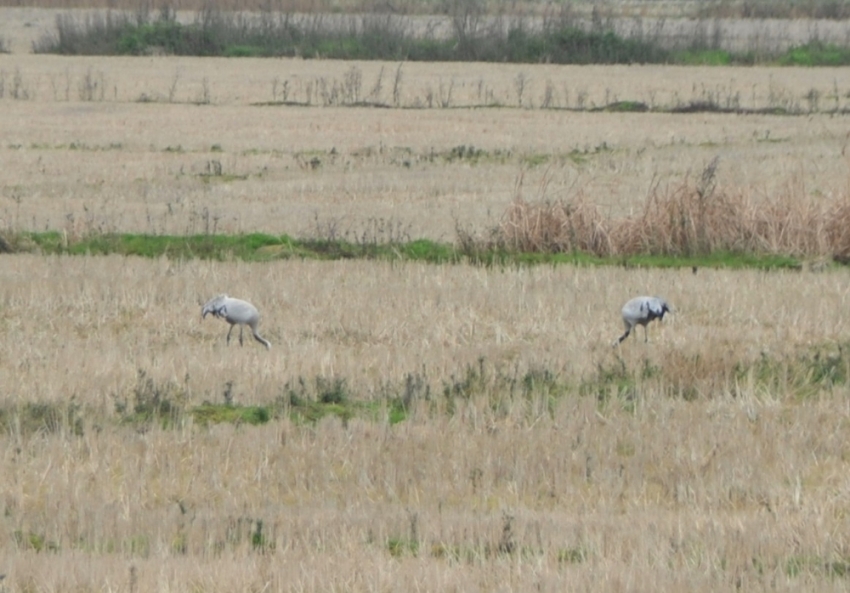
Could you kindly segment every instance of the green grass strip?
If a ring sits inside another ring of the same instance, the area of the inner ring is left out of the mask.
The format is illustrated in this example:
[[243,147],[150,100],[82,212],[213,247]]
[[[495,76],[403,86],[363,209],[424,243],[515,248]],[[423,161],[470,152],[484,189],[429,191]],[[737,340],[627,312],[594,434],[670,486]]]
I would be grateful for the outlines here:
[[26,232],[7,236],[6,241],[14,252],[41,253],[47,255],[108,255],[113,254],[154,258],[228,260],[259,262],[293,258],[321,260],[363,259],[436,263],[470,263],[488,266],[554,265],[559,264],[656,268],[801,269],[802,263],[798,258],[781,255],[718,252],[693,256],[644,254],[602,257],[583,253],[530,253],[501,250],[484,250],[466,251],[452,244],[423,239],[399,243],[365,243],[312,239],[295,239],[286,235],[276,236],[258,233],[238,235],[194,235],[184,236],[129,234],[98,234],[71,240],[57,232]]

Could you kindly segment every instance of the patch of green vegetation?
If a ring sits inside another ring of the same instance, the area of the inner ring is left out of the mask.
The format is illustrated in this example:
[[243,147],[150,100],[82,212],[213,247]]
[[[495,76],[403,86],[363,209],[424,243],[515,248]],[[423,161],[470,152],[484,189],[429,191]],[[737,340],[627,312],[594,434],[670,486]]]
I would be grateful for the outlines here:
[[720,104],[713,100],[692,100],[686,103],[681,103],[671,107],[669,111],[672,113],[682,114],[699,113],[721,113],[730,111],[731,109],[724,108]]
[[444,160],[449,163],[456,162],[467,162],[471,164],[476,164],[489,156],[489,153],[481,149],[478,149],[471,145],[458,145],[442,155]]
[[255,521],[255,529],[251,534],[251,544],[253,549],[260,552],[273,551],[276,546],[274,542],[269,540],[263,532],[263,521],[259,519]]
[[119,396],[115,397],[115,409],[123,424],[144,425],[157,422],[164,428],[179,424],[179,420],[183,417],[186,397],[185,390],[171,381],[157,382],[142,369],[137,370],[137,382],[132,393],[132,408],[126,399]]
[[219,183],[226,183],[236,181],[243,181],[249,178],[248,174],[239,175],[235,174],[217,173],[205,173],[197,175],[206,185],[214,182]]
[[[72,142],[68,144],[51,144],[43,142],[41,143],[30,143],[29,150],[66,150],[77,151],[75,150],[98,152],[102,151],[117,150],[123,149],[123,144],[119,142],[112,142],[106,145],[99,146],[97,145],[90,145],[79,142]],[[23,145],[10,145],[9,149],[18,149],[23,148]]]
[[312,384],[308,384],[303,378],[299,377],[298,382],[288,383],[284,386],[284,399],[288,404],[289,414],[296,422],[314,423],[326,416],[335,416],[345,421],[368,408],[365,404],[350,398],[345,379],[317,377]]
[[753,137],[757,143],[767,143],[771,144],[776,143],[786,143],[790,140],[786,137],[771,137],[769,130],[762,134]]
[[[263,405],[240,405],[232,401],[232,381],[224,385],[224,403],[212,403],[208,401],[196,406],[187,406],[185,388],[170,381],[156,381],[140,368],[131,399],[115,396],[115,410],[121,424],[142,427],[153,424],[166,428],[178,426],[183,418],[191,417],[198,426],[207,426],[222,423],[260,425],[287,416],[298,424],[312,424],[329,415],[345,421],[355,417],[394,424],[407,420],[410,403],[423,392],[427,398],[428,388],[408,378],[403,384],[383,386],[381,396],[367,401],[357,397],[350,390],[345,379],[318,376],[309,381],[301,377],[284,385],[278,398],[273,402]],[[0,428],[5,423],[21,422],[0,407]],[[32,422],[25,425],[30,433],[40,429],[43,424]],[[51,409],[55,413],[55,405]]]
[[419,550],[419,542],[406,538],[389,538],[386,545],[390,555],[396,558],[404,556],[418,556]]
[[130,555],[138,557],[146,558],[150,556],[152,547],[149,535],[145,534],[134,536],[122,545],[123,547]]
[[178,555],[186,555],[188,552],[188,535],[183,530],[175,534],[171,542],[171,550],[173,554]]
[[626,403],[627,408],[632,407],[634,400],[638,398],[640,381],[651,377],[659,371],[645,359],[641,368],[636,371],[627,367],[624,360],[619,358],[609,363],[599,363],[595,372],[590,376],[582,379],[578,386],[578,394],[595,398],[601,406],[613,401]]
[[440,243],[425,239],[419,239],[398,246],[398,251],[404,259],[408,259],[418,261],[424,261],[430,263],[449,263],[458,261],[458,255],[456,249],[450,244]]
[[245,235],[198,235],[180,236],[158,235],[116,234],[94,234],[74,240],[69,239],[57,232],[44,232],[21,234],[33,248],[47,254],[90,255],[118,254],[127,256],[156,257],[164,256],[176,259],[191,259],[195,258],[224,260],[230,258],[258,261],[270,259],[269,255],[262,250],[266,247],[277,246],[282,250],[274,256],[292,255],[294,244],[286,235],[277,237],[258,233]]
[[143,55],[150,47],[160,47],[164,53],[175,53],[181,43],[184,36],[184,26],[174,20],[161,19],[153,22],[142,24],[136,27],[127,26],[117,40],[117,54]]
[[388,421],[390,425],[395,425],[408,419],[408,409],[401,398],[395,398],[397,399],[390,400],[388,410]]
[[612,150],[604,141],[603,143],[593,148],[581,149],[574,149],[565,155],[565,158],[577,165],[581,165],[587,162],[591,156],[599,154],[612,152]]
[[[482,357],[474,364],[469,364],[442,381],[440,402],[442,412],[450,415],[454,414],[460,401],[467,401],[483,397],[488,398],[490,409],[498,415],[509,413],[513,403],[520,400],[534,404],[527,408],[531,414],[544,413],[552,414],[556,402],[567,395],[578,393],[574,385],[562,376],[547,369],[533,368],[521,373],[514,369],[491,368]],[[430,394],[426,394],[425,399],[433,402],[434,398]]]
[[267,423],[272,418],[273,412],[269,407],[261,406],[244,406],[232,404],[219,404],[205,403],[199,406],[192,408],[190,412],[196,423],[204,426],[225,423],[259,425]]
[[850,560],[846,559],[836,560],[828,560],[815,556],[796,556],[787,561],[785,568],[786,574],[791,577],[798,577],[804,574],[811,573],[815,573],[824,574],[830,577],[837,578],[846,578],[850,577]]
[[55,231],[8,234],[3,238],[14,252],[40,252],[46,254],[89,255],[115,254],[155,258],[192,259],[263,261],[295,257],[325,260],[352,259],[373,259],[419,261],[438,264],[465,262],[487,266],[509,266],[566,264],[570,265],[617,266],[633,268],[710,268],[778,270],[782,269],[801,270],[803,264],[798,258],[780,255],[735,253],[720,251],[704,255],[658,255],[648,254],[602,257],[579,252],[561,253],[519,252],[496,247],[480,247],[471,243],[456,245],[423,239],[400,242],[351,242],[339,240],[313,239],[296,240],[284,235],[276,236],[259,233],[243,235],[190,235],[186,236],[96,233],[78,238],[69,238]]
[[829,44],[819,41],[814,41],[807,44],[789,49],[778,61],[779,65],[798,66],[843,66],[850,65],[850,48]]
[[588,556],[587,550],[580,546],[568,548],[559,550],[557,556],[559,564],[578,564],[584,562]]
[[[599,363],[595,371],[574,381],[559,379],[566,387],[558,397],[571,393],[594,398],[601,408],[613,405],[631,413],[646,390],[656,393],[662,392],[685,401],[693,401],[705,396],[705,382],[717,381],[737,385],[754,385],[773,393],[782,393],[784,397],[800,400],[816,397],[838,386],[846,385],[850,377],[850,342],[817,346],[789,356],[769,356],[765,353],[753,360],[743,360],[719,365],[710,361],[704,367],[699,356],[687,358],[678,357],[657,363],[645,358],[634,364],[629,364],[615,352],[614,358]],[[706,371],[683,376],[680,372],[683,363],[692,368],[702,368]],[[630,454],[630,443],[622,443],[617,445],[622,454]]]
[[635,255],[626,257],[621,260],[624,267],[680,268],[684,267],[707,268],[776,270],[783,269],[798,270],[802,269],[802,263],[799,259],[788,256],[765,254],[764,255],[718,251],[704,255],[683,256],[673,255]]
[[48,540],[45,535],[33,532],[24,532],[20,530],[13,531],[13,537],[17,546],[19,549],[32,550],[36,552],[59,552],[60,548],[59,544],[53,541]]
[[760,358],[750,363],[738,363],[735,368],[735,378],[740,381],[749,376],[756,383],[771,389],[790,386],[798,400],[815,396],[823,390],[846,384],[850,378],[850,342],[816,346],[798,353],[793,357],[781,359],[769,357],[763,353]]
[[535,153],[521,156],[521,164],[531,167],[536,167],[545,164],[550,161],[551,155],[539,153]]

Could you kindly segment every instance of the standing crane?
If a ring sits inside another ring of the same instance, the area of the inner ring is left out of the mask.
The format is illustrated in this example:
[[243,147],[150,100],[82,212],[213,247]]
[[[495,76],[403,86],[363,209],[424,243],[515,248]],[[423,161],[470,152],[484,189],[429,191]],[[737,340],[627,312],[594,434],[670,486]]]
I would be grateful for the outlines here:
[[249,327],[255,340],[261,343],[269,350],[271,345],[269,341],[260,336],[257,330],[259,319],[259,313],[256,307],[250,303],[240,299],[232,298],[225,294],[221,294],[208,301],[202,308],[202,320],[207,314],[211,314],[215,317],[222,318],[231,325],[227,335],[227,343],[228,345],[234,325],[240,325],[239,341],[242,346],[244,325]]
[[669,304],[661,297],[639,296],[628,301],[623,307],[621,312],[625,328],[625,333],[614,342],[613,346],[616,346],[628,337],[633,328],[638,325],[644,326],[645,336],[645,342],[648,342],[647,326],[652,320],[656,319],[663,320],[664,314],[671,311]]

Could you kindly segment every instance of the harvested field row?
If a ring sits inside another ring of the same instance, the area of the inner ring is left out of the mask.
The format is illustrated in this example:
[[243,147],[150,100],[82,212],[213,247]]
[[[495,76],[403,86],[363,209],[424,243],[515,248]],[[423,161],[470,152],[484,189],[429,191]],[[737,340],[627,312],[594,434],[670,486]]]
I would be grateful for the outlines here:
[[72,57],[45,55],[0,55],[1,98],[33,102],[178,103],[228,105],[289,103],[317,106],[341,106],[365,103],[408,109],[486,107],[587,110],[600,109],[619,102],[640,102],[655,110],[681,109],[699,103],[718,110],[770,110],[792,112],[830,112],[850,108],[850,92],[841,68],[802,68],[697,66],[675,67],[654,65],[592,66],[533,64],[438,63],[245,58],[145,57]]
[[792,407],[751,398],[695,404],[666,400],[642,401],[636,414],[612,408],[599,415],[592,399],[572,401],[531,423],[492,416],[483,405],[464,405],[456,418],[388,427],[328,420],[308,431],[286,423],[251,429],[223,426],[210,431],[93,432],[83,438],[55,435],[4,444],[0,469],[4,471],[2,527],[10,536],[0,548],[8,591],[94,589],[106,583],[118,590],[197,590],[213,593],[251,588],[272,591],[351,591],[396,590],[400,584],[434,592],[454,588],[470,591],[605,591],[636,590],[709,592],[740,582],[752,591],[841,591],[846,587],[846,439],[847,409],[838,402],[846,395]]
[[[843,271],[816,273],[699,270],[639,270],[557,267],[506,270],[417,264],[287,261],[264,264],[156,261],[116,257],[43,257],[23,255],[3,257],[1,314],[5,337],[0,355],[0,371],[5,384],[19,385],[11,401],[68,401],[111,410],[114,398],[133,393],[140,368],[158,383],[181,385],[192,403],[220,400],[225,383],[232,382],[235,399],[243,403],[270,402],[280,395],[284,383],[321,376],[341,376],[361,399],[377,395],[382,382],[399,383],[410,373],[422,372],[435,388],[482,360],[506,372],[545,368],[572,377],[591,376],[600,366],[614,362],[611,341],[622,332],[618,309],[631,295],[661,293],[677,308],[669,323],[652,328],[654,347],[630,342],[622,354],[631,366],[645,357],[670,373],[702,373],[706,378],[735,362],[755,361],[764,353],[781,357],[803,348],[838,343],[848,334],[850,289]],[[242,348],[225,346],[226,323],[200,319],[200,304],[221,291],[247,299],[261,307],[263,335],[274,344],[270,353],[253,343]],[[705,392],[727,388],[720,381]]]

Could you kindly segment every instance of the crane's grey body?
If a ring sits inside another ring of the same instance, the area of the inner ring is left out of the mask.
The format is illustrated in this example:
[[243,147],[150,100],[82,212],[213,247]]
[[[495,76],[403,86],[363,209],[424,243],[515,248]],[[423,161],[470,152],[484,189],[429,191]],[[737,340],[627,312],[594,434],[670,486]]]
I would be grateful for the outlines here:
[[639,296],[630,300],[622,307],[622,316],[625,328],[625,333],[613,344],[616,346],[628,337],[633,328],[639,325],[644,326],[645,336],[645,342],[648,341],[647,330],[647,326],[652,320],[656,319],[663,320],[664,315],[671,310],[669,304],[661,297]]
[[261,337],[257,330],[259,319],[259,313],[256,307],[247,301],[229,297],[226,293],[215,297],[204,305],[202,311],[202,318],[209,314],[225,320],[231,325],[227,335],[228,345],[234,325],[240,325],[239,342],[243,345],[243,335],[244,325],[249,327],[255,340],[261,343],[269,350],[271,345],[269,341]]

